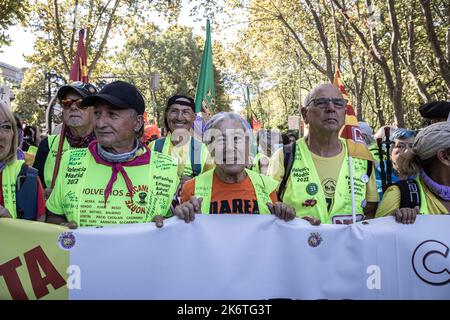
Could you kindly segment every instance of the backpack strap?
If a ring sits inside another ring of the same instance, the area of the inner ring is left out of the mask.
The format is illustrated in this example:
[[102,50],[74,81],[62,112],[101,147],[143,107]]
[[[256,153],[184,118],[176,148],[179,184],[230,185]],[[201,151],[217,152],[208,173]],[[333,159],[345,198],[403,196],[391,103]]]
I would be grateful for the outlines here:
[[19,219],[32,220],[36,220],[37,214],[37,210],[38,180],[38,170],[34,168],[29,166],[24,163],[22,166],[16,181],[16,206],[17,216]]
[[393,184],[399,187],[401,195],[400,204],[400,208],[414,208],[421,205],[421,201],[420,196],[419,187],[415,179],[408,179],[406,180],[401,180],[397,181],[397,183]]
[[367,169],[366,173],[369,178],[370,178],[373,170],[373,162],[371,160],[367,160]]
[[293,143],[286,145],[283,146],[284,162],[284,166],[285,172],[282,180],[281,180],[278,192],[278,198],[281,200],[285,188],[292,169],[295,157],[296,147],[296,142],[293,142]]
[[154,150],[158,152],[162,153],[162,152],[164,145],[165,141],[165,137],[163,138],[157,139],[155,142],[154,146]]
[[193,174],[193,177],[198,176],[201,172],[201,149],[202,145],[201,142],[196,139],[192,137],[191,139],[190,152],[190,156],[191,166]]

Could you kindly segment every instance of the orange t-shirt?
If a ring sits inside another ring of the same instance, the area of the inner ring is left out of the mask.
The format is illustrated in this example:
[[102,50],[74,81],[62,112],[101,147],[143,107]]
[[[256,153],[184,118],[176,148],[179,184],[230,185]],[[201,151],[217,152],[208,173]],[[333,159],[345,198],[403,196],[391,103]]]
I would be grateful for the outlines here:
[[[210,213],[217,214],[240,214],[244,213],[249,214],[259,214],[259,209],[257,201],[256,194],[250,179],[248,176],[240,182],[236,183],[226,183],[222,181],[214,174],[213,178],[211,200]],[[181,203],[188,201],[194,195],[195,185],[195,179],[191,179],[184,184],[181,190]],[[276,190],[269,195],[273,203],[278,201]]]

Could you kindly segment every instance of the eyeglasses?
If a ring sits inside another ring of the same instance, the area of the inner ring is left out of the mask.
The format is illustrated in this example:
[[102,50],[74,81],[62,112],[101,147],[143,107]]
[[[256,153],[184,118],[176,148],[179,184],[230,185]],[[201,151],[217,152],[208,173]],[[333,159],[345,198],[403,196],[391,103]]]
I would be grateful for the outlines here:
[[334,106],[338,109],[342,109],[346,107],[349,100],[337,98],[332,99],[328,98],[316,98],[318,99],[313,99],[309,102],[307,106],[312,103],[313,103],[315,107],[321,108],[325,108],[326,107],[332,102]]
[[82,106],[81,103],[83,99],[81,98],[77,99],[64,99],[59,101],[63,109],[68,109],[75,103],[76,106],[80,109],[86,109],[90,106]]

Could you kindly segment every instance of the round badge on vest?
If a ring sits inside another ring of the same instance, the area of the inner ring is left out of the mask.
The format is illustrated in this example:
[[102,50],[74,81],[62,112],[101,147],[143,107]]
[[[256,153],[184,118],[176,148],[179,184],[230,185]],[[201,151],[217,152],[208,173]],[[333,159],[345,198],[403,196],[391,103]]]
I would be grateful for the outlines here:
[[360,179],[363,183],[368,183],[369,181],[369,176],[366,174],[365,174],[361,176]]
[[310,195],[315,195],[318,191],[318,185],[315,183],[309,183],[306,187],[306,192]]

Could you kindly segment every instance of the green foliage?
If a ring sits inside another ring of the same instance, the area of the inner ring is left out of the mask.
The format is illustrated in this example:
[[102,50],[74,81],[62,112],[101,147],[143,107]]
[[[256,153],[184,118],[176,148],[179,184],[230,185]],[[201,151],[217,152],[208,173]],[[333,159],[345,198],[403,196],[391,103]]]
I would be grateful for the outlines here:
[[29,10],[29,5],[28,0],[0,0],[0,47],[3,45],[8,45],[11,41],[10,37],[7,33],[8,28],[19,23],[25,26]]
[[[134,83],[141,91],[146,99],[149,113],[158,119],[158,123],[162,125],[163,112],[167,98],[174,94],[183,94],[194,97],[196,92],[197,80],[203,47],[202,40],[195,38],[191,28],[174,26],[163,32],[150,22],[145,25],[137,26],[126,33],[127,40],[122,51],[116,56],[114,73],[118,76]],[[225,94],[220,73],[216,68],[215,72],[216,90],[219,110],[228,110],[227,98]],[[155,97],[152,96],[150,76],[151,72],[157,72],[160,76],[160,87],[155,93]],[[151,108],[155,102],[156,109]]]
[[40,127],[43,127],[44,122],[45,108],[47,104],[45,88],[45,79],[43,74],[40,74],[36,68],[30,68],[25,72],[21,87],[16,96],[16,98],[13,102],[13,110],[22,116],[25,120],[27,125],[32,125]]
[[[399,47],[395,52],[399,57],[395,68],[392,46],[392,30],[388,1],[372,1],[375,5],[368,7],[369,1],[334,1],[344,6],[344,11],[349,20],[329,1],[249,0],[227,0],[228,5],[246,13],[236,18],[230,15],[228,23],[235,24],[244,20],[246,24],[227,56],[236,86],[250,85],[253,92],[252,107],[258,118],[268,127],[282,127],[286,125],[288,115],[298,114],[298,107],[308,90],[317,84],[331,80],[335,70],[335,66],[339,64],[345,85],[360,118],[365,120],[375,127],[404,120],[407,127],[418,127],[421,118],[417,111],[420,104],[431,100],[448,99],[449,94],[425,29],[425,21],[418,1],[395,1],[395,10],[400,32]],[[443,50],[450,45],[450,39],[447,35],[450,9],[443,0],[431,0],[434,27]],[[372,51],[372,41],[377,46],[379,55],[384,59],[399,91],[403,112],[400,119],[394,112],[391,89],[384,72]],[[361,33],[362,39],[356,32],[351,23]],[[395,73],[396,69],[399,75],[398,82]],[[374,32],[370,33],[370,24]],[[378,92],[375,98],[375,86]],[[363,40],[369,45],[364,45]]]

